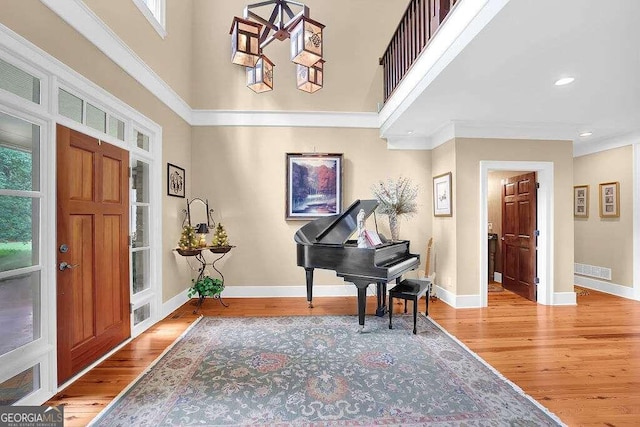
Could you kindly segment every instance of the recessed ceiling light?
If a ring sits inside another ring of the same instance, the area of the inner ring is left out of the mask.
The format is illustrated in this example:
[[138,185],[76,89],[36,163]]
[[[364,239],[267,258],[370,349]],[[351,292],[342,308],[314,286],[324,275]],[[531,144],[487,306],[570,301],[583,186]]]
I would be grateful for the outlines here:
[[555,85],[558,86],[566,85],[571,83],[576,79],[573,77],[565,77],[560,79],[555,82]]
[[411,130],[407,131],[408,136],[409,135],[411,135],[415,132],[412,130]]
[[590,131],[586,131],[579,134],[580,137],[587,137],[592,135],[594,133]]

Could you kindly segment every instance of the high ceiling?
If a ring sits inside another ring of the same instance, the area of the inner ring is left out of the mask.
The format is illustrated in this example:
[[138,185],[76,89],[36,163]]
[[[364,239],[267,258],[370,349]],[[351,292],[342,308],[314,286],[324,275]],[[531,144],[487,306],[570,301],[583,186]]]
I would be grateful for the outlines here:
[[[531,137],[531,129],[545,129],[548,138],[573,140],[575,148],[605,144],[610,140],[640,133],[640,26],[637,21],[640,16],[640,0],[510,0],[495,16],[430,83],[410,104],[403,113],[383,125],[383,137],[430,138],[449,123],[471,124],[476,128],[521,130],[521,137]],[[574,76],[576,81],[566,86],[555,86],[554,81],[565,76]],[[580,137],[580,132],[591,131],[592,136]]]

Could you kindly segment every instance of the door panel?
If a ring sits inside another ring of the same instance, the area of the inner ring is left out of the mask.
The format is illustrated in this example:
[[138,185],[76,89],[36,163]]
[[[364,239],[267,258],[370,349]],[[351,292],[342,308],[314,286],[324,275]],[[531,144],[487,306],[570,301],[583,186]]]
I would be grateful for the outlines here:
[[536,178],[535,173],[528,173],[507,179],[503,186],[502,194],[503,232],[502,242],[503,262],[503,287],[536,302],[537,286],[535,282],[536,270],[536,239],[535,235],[536,221]]
[[128,190],[128,152],[62,126],[57,126],[57,232],[58,246],[67,245],[68,250],[58,252],[58,263],[69,263],[69,268],[59,269],[57,275],[58,380],[60,385],[130,336],[129,292],[128,219],[129,211]]

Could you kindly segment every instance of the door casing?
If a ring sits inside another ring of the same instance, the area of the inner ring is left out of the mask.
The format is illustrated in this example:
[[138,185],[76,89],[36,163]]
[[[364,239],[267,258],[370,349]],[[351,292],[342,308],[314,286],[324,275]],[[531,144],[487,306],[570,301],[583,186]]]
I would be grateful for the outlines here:
[[553,212],[554,184],[553,162],[503,161],[480,161],[480,198],[479,233],[478,237],[480,260],[480,271],[478,287],[479,291],[479,307],[488,307],[488,246],[486,241],[488,230],[488,172],[494,170],[517,171],[536,171],[540,187],[538,191],[538,229],[540,233],[538,240],[538,254],[537,269],[539,281],[538,286],[537,302],[546,305],[554,305],[554,264],[553,253],[554,229]]

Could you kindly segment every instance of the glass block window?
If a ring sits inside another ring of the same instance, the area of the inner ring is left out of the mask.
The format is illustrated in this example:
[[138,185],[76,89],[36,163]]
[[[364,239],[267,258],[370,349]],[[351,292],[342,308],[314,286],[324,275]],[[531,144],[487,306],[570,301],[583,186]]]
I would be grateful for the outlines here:
[[0,406],[7,406],[15,403],[27,396],[40,389],[40,365],[38,364],[8,379],[0,384]]
[[150,303],[148,303],[136,309],[135,308],[133,313],[134,317],[134,326],[150,318],[151,311],[150,307]]
[[105,112],[89,103],[87,103],[86,116],[86,125],[95,129],[101,132],[106,133],[106,116],[107,116]]
[[40,80],[28,73],[0,59],[0,88],[40,105]]
[[58,100],[58,110],[61,115],[80,123],[83,123],[83,100],[77,97],[62,89],[59,89]]
[[40,191],[40,182],[39,162],[40,156],[40,127],[24,120],[0,113],[0,189],[11,190]]
[[149,226],[148,222],[149,214],[149,206],[132,206],[131,226],[132,236],[132,248],[145,247],[149,245]]
[[146,135],[138,131],[136,131],[136,141],[137,147],[142,149],[146,151],[150,151],[150,141],[149,136]]
[[149,203],[150,183],[149,184],[150,169],[149,164],[143,161],[135,160],[132,166],[132,178],[131,201],[141,203]]
[[125,139],[125,126],[124,122],[112,116],[109,116],[109,125],[108,134],[122,141],[126,140]]
[[149,249],[143,250],[132,252],[133,290],[134,295],[149,288],[150,284],[148,278],[150,268],[149,261]]
[[3,326],[0,330],[0,356],[23,346],[39,338],[41,334],[40,327],[40,271],[9,277],[0,280],[0,313],[7,314],[2,318]]

